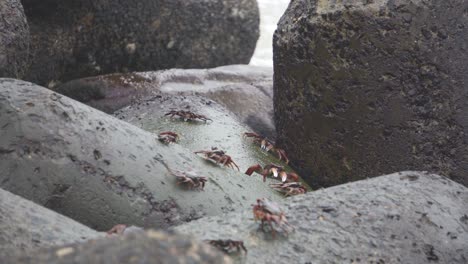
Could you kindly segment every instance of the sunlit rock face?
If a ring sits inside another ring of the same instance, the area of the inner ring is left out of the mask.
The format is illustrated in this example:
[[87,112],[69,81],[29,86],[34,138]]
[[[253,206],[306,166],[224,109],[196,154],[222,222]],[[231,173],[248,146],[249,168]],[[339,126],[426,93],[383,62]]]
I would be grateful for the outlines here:
[[406,171],[332,187],[289,198],[279,204],[289,223],[295,229],[287,234],[278,232],[274,238],[270,231],[263,232],[259,226],[261,222],[253,220],[252,209],[225,215],[205,218],[174,228],[179,232],[196,236],[202,239],[224,239],[243,240],[248,253],[243,263],[316,263],[438,263],[466,263],[468,256],[468,215],[466,214],[467,188],[444,177],[424,172]]
[[[163,114],[171,108],[161,109],[158,99],[153,103],[161,111],[145,124],[146,131],[102,112],[42,87],[26,82],[10,79],[0,79],[0,187],[76,220],[100,231],[107,230],[116,224],[123,224],[145,227],[164,228],[210,215],[217,215],[240,208],[247,208],[260,196],[279,201],[283,196],[272,189],[258,176],[248,176],[242,173],[253,163],[275,158],[241,137],[247,129],[232,118],[225,115],[229,113],[213,102],[211,112],[200,112],[212,118],[214,122],[186,122],[170,119]],[[185,144],[199,143],[196,150],[209,149],[213,146],[223,147],[239,166],[240,171],[212,163],[195,154],[193,148]],[[170,173],[176,169],[208,178],[204,190],[192,190],[177,184],[177,178]],[[180,143],[166,145],[158,141],[158,132],[173,130],[181,134]],[[216,141],[224,138],[232,144],[226,145],[224,141]],[[133,118],[132,111],[126,116]],[[149,100],[147,107],[153,105]]]
[[291,156],[293,166],[306,176],[309,183],[315,186],[331,186],[376,175],[409,169],[427,170],[439,173],[468,186],[468,118],[468,74],[467,54],[468,32],[468,2],[463,0],[438,1],[434,0],[424,1],[329,1],[299,0],[292,2],[280,21],[274,37],[274,86],[275,118],[279,141]]
[[0,60],[0,77],[22,78],[29,65],[29,46],[30,44],[29,29],[23,9],[20,0],[2,0],[0,3]]
[[259,34],[259,12],[256,0],[210,0],[206,1],[178,0],[174,1],[148,0],[129,1],[123,0],[84,0],[72,1],[50,0],[45,1],[29,0],[22,0],[30,27],[32,40],[33,64],[26,77],[28,81],[51,87],[61,82],[78,78],[116,72],[139,71],[175,68],[202,68],[241,63],[246,65],[252,56]]

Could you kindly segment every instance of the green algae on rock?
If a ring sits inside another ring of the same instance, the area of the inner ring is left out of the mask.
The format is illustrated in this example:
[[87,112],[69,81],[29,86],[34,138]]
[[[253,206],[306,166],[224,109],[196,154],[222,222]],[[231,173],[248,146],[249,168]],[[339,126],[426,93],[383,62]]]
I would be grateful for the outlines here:
[[[286,169],[291,170],[287,165],[280,161],[274,153],[267,153],[261,150],[259,146],[253,144],[252,140],[243,136],[244,132],[249,132],[251,129],[237,120],[228,110],[215,102],[203,96],[191,95],[169,95],[161,94],[161,95],[139,100],[128,106],[116,112],[115,116],[147,131],[157,134],[164,131],[172,131],[179,134],[180,138],[177,144],[186,148],[191,152],[203,150],[209,150],[214,147],[224,151],[229,155],[240,168],[240,172],[243,173],[251,166],[257,164],[266,164],[273,163],[286,166]],[[198,121],[188,122],[175,118],[173,119],[164,115],[172,109],[180,110],[178,109],[188,110],[201,114],[213,120],[209,122]],[[206,160],[206,165],[225,171],[227,177],[247,177],[255,180],[255,188],[269,188],[268,184],[274,182],[278,182],[278,180],[268,179],[267,183],[263,183],[260,175],[254,173],[251,177],[236,172],[231,169],[221,168]],[[249,201],[254,203],[255,199]],[[198,159],[202,160],[201,155]]]

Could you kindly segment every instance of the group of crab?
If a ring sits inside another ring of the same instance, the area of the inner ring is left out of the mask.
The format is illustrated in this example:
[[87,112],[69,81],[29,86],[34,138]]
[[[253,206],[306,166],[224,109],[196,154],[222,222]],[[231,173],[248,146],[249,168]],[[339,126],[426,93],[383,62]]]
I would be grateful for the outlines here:
[[[284,167],[277,164],[271,163],[264,166],[257,164],[249,167],[245,173],[250,176],[255,172],[263,177],[263,182],[265,182],[267,177],[273,177],[281,180],[281,182],[270,184],[272,188],[282,193],[286,196],[290,196],[305,193],[307,190],[299,180],[299,176],[295,173],[286,171]],[[263,198],[258,200],[253,206],[254,221],[261,221],[261,229],[266,233],[265,223],[274,237],[277,232],[286,233],[293,229],[289,224],[284,213],[277,204],[267,199]],[[238,165],[234,161],[231,156],[227,155],[225,151],[213,147],[209,150],[203,150],[194,152],[203,158],[216,164],[234,169],[240,170]],[[178,185],[185,185],[188,189],[203,190],[208,179],[193,172],[175,171],[169,170],[172,175],[176,177]],[[288,164],[289,160],[284,150],[276,147],[274,142],[258,134],[250,132],[246,132],[243,136],[253,139],[254,143],[258,144],[263,151],[277,154],[278,158]],[[242,251],[246,253],[247,251],[242,241],[228,240],[207,240],[206,242],[216,247],[229,254],[234,253],[238,253]],[[203,115],[184,110],[172,110],[164,115],[169,116],[171,119],[177,117],[185,122],[198,120],[206,122],[212,120]],[[158,139],[163,143],[168,144],[177,142],[180,137],[177,133],[170,131],[165,131],[158,134]]]

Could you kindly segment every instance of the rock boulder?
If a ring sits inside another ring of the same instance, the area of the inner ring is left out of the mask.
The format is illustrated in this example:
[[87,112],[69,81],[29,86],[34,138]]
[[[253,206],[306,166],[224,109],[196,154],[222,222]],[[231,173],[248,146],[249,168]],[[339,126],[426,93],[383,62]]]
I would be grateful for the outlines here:
[[178,263],[210,263],[214,264],[221,263],[232,263],[230,259],[215,249],[187,237],[149,230],[145,233],[135,233],[119,237],[104,238],[99,240],[90,241],[86,243],[79,243],[46,249],[39,250],[29,254],[19,254],[2,259],[4,263],[41,264],[55,263],[58,264],[81,264],[94,263],[98,264],[113,263],[117,264],[138,263],[142,264],[161,263],[167,264]]
[[466,263],[468,259],[468,214],[466,208],[468,197],[467,188],[444,177],[422,172],[402,172],[333,187],[286,199],[282,204],[287,219],[295,230],[287,236],[277,234],[275,238],[260,231],[258,222],[254,222],[251,210],[220,216],[204,218],[175,228],[179,232],[194,235],[201,239],[224,239],[243,240],[248,252],[244,263],[435,263]]
[[292,2],[280,21],[274,37],[274,61],[275,71],[274,84],[275,118],[279,142],[290,154],[294,166],[307,177],[308,182],[314,186],[330,186],[377,175],[410,169],[436,172],[468,186],[468,74],[468,14],[468,2],[464,0],[452,0],[444,1],[432,0],[390,1],[384,0],[332,1],[298,0]]
[[183,0],[166,1],[158,0],[140,0],[136,1],[116,0],[84,0],[72,1],[50,0],[46,1],[22,0],[32,34],[33,65],[27,76],[27,80],[52,87],[61,82],[79,78],[117,72],[140,71],[174,68],[201,68],[240,63],[247,64],[254,51],[259,34],[259,11],[255,0],[211,0],[205,1]]
[[[157,133],[151,133],[66,97],[36,85],[11,79],[0,79],[0,187],[52,209],[100,231],[109,229],[117,223],[145,227],[164,228],[209,215],[215,215],[246,207],[259,196],[266,196],[276,200],[283,199],[258,177],[250,177],[235,170],[214,165],[202,159],[181,144],[165,145],[157,140]],[[168,169],[194,172],[209,179],[203,191],[187,190],[176,184],[176,179]],[[186,123],[159,116],[151,116],[163,123],[184,124],[181,142],[186,134],[191,136],[210,137],[202,133],[210,129],[210,123]],[[253,147],[242,153],[247,159],[254,159],[254,155],[267,155],[262,153],[255,154],[258,149]],[[236,131],[231,127],[229,132],[235,137],[242,139],[243,128],[238,126]],[[245,157],[232,155],[235,161]],[[211,141],[207,148],[218,142]],[[247,165],[239,164],[244,171]]]
[[5,77],[22,78],[29,65],[29,43],[30,45],[29,29],[24,11],[22,6],[20,0],[1,0],[0,5],[0,77]]
[[276,137],[273,119],[273,76],[271,68],[242,65],[231,65],[210,69],[174,69],[151,72],[146,72],[122,74],[112,74],[85,78],[71,81],[54,88],[55,91],[108,113],[112,113],[130,104],[136,100],[157,94],[166,95],[200,95],[215,101],[225,107],[238,117],[241,121],[251,127],[259,133],[272,138]]
[[9,254],[13,251],[20,252],[25,252],[39,248],[48,247],[77,242],[82,242],[89,239],[98,237],[102,235],[91,229],[68,218],[11,193],[0,189],[0,256]]

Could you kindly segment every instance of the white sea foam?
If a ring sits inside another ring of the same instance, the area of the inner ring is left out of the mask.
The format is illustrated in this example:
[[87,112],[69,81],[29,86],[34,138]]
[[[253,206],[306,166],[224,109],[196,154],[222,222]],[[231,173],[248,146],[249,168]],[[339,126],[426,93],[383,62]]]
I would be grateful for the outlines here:
[[280,18],[286,9],[290,1],[288,0],[257,0],[260,10],[260,18],[261,22],[260,27],[260,35],[255,52],[250,62],[250,65],[272,67],[273,63],[272,38],[278,22]]

